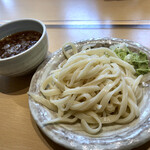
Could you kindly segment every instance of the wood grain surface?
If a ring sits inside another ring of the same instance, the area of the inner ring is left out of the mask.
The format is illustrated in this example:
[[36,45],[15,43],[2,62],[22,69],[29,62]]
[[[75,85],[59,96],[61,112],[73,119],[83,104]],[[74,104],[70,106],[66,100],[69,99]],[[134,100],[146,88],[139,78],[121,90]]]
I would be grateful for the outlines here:
[[[66,148],[64,148],[53,142],[44,135],[37,126],[35,122],[32,118],[28,105],[28,96],[27,94],[31,79],[34,72],[30,74],[22,77],[13,78],[9,77],[0,76],[0,123],[1,121],[0,128],[0,150],[39,150],[44,149],[42,150],[55,149],[53,150],[62,149],[62,150]],[[53,52],[60,48],[65,42],[72,41],[76,41],[94,37],[109,37],[111,36],[119,38],[123,38],[133,40],[142,44],[145,46],[150,47],[149,39],[150,31],[146,29],[119,29],[121,28],[115,29],[75,29],[60,29],[54,28],[52,29],[47,29],[49,38],[50,45],[49,50]],[[150,146],[149,142],[144,145],[136,149],[144,149],[148,149]]]
[[[21,0],[0,0],[0,24],[7,22],[14,19],[25,18],[34,18],[42,20],[47,26],[47,30],[49,39],[49,51],[53,52],[61,48],[64,43],[72,41],[76,41],[93,38],[110,37],[122,38],[132,40],[150,48],[150,10],[149,8],[150,4],[150,0],[81,0],[42,0],[44,1],[36,0],[29,1]],[[32,76],[33,76],[34,72],[25,76],[13,78],[9,77],[0,76],[0,150],[66,150],[63,147],[55,143],[51,140],[47,138],[37,126],[30,113],[28,105],[28,96],[27,94]],[[145,150],[150,149],[150,142],[148,142],[143,145],[134,150]],[[117,24],[122,24],[122,26],[115,26],[111,23],[114,22]],[[85,22],[85,25],[80,24],[81,22]],[[104,27],[102,22],[104,21]],[[135,24],[138,26],[133,26]],[[132,26],[125,26],[130,25]]]
[[41,0],[43,1],[37,0],[28,1],[22,0],[1,0],[0,3],[0,20],[3,21],[21,18],[34,18],[39,19],[45,21],[64,20],[72,20],[70,21],[77,20],[90,20],[88,21],[97,20],[105,20],[109,21],[114,20],[122,21],[125,20],[129,21],[138,20],[150,20],[150,8],[149,10],[150,1],[148,0]]

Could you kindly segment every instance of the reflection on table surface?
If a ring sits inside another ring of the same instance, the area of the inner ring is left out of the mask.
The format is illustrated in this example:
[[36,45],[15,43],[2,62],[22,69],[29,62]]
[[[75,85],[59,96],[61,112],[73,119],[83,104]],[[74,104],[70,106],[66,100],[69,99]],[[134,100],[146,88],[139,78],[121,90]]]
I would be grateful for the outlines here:
[[[44,1],[36,0],[29,1],[19,0],[0,0],[0,25],[11,20],[23,18],[34,18],[42,20],[46,24],[49,40],[49,51],[53,52],[61,48],[64,43],[69,42],[78,41],[92,38],[111,37],[122,38],[132,40],[141,44],[149,48],[150,46],[149,38],[150,32],[150,8],[149,10],[150,1],[148,0],[86,0],[42,0]],[[37,126],[30,114],[28,103],[28,97],[27,93],[33,73],[30,74],[23,77],[13,78],[0,76],[0,123],[1,121],[0,130],[0,149],[7,150],[35,150],[33,149],[39,150],[43,149],[45,150],[49,150],[66,149],[53,142],[44,135]],[[148,141],[147,143],[135,149],[138,150],[143,149],[147,149],[150,147],[150,143]]]
[[150,44],[149,40],[150,30],[149,28],[130,28],[119,26],[118,27],[110,28],[58,28],[49,28],[47,29],[49,37],[49,51],[53,52],[59,49],[63,46],[64,43],[69,42],[77,41],[94,38],[109,37],[113,37],[117,38],[128,39],[139,43],[147,47],[148,48],[150,48]]
[[4,22],[10,20],[22,18],[34,18],[39,19],[47,23],[51,24],[52,22],[65,21],[100,21],[110,23],[113,21],[116,23],[133,23],[137,21],[139,24],[139,20],[145,23],[149,22],[150,18],[150,11],[149,7],[150,1],[148,0],[114,0],[59,0],[42,0],[44,1],[36,0],[29,1],[19,0],[1,0],[0,3],[0,18],[1,22]]

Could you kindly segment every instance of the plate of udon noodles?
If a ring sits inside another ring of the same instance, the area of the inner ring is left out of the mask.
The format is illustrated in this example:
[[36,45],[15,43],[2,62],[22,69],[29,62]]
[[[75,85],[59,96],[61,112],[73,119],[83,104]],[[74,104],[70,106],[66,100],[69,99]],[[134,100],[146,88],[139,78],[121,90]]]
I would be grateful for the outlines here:
[[120,43],[125,43],[130,50],[134,52],[138,52],[141,51],[147,54],[149,60],[150,58],[150,51],[145,47],[135,42],[129,40],[114,38],[101,38],[99,39],[93,39],[71,43],[68,43],[59,50],[51,54],[42,64],[38,69],[32,78],[28,94],[29,94],[29,107],[32,115],[37,124],[40,128],[51,140],[68,148],[73,149],[81,149],[85,150],[92,149],[131,149],[147,142],[150,138],[150,84],[149,80],[150,76],[149,74],[136,76],[134,67],[128,63],[122,60],[111,50],[108,48],[112,45]]

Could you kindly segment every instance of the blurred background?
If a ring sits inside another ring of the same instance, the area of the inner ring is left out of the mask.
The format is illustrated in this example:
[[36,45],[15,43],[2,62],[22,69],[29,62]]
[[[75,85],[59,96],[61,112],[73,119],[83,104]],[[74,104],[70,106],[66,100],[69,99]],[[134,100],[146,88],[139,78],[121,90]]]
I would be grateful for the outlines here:
[[[38,19],[44,22],[47,27],[48,32],[51,45],[50,46],[50,51],[52,52],[61,47],[65,42],[70,41],[76,41],[89,38],[106,37],[110,37],[124,38],[136,41],[150,48],[150,43],[143,39],[149,37],[150,14],[150,10],[149,8],[150,4],[150,0],[41,0],[33,0],[29,1],[21,0],[0,0],[0,25],[11,20],[25,18],[33,18]],[[53,43],[57,41],[57,45]]]

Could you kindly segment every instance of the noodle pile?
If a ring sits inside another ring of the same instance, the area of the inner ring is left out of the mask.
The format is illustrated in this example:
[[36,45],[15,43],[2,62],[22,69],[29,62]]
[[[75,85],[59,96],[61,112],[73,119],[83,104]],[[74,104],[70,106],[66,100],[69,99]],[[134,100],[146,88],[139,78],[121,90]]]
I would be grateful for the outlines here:
[[37,95],[33,93],[29,93],[34,100],[42,104],[51,110],[56,112],[57,117],[51,120],[43,123],[45,125],[55,123],[65,123],[72,124],[78,122],[81,124],[82,129],[86,132],[90,134],[98,134],[102,128],[102,124],[109,124],[114,123],[125,124],[130,122],[134,119],[139,116],[139,111],[138,104],[142,97],[142,91],[139,86],[139,84],[143,76],[141,75],[137,77],[135,75],[135,70],[132,65],[120,59],[113,51],[108,48],[100,47],[102,48],[97,48],[83,47],[82,51],[78,53],[76,48],[73,44],[73,52],[77,53],[71,56],[63,49],[64,54],[68,59],[63,62],[59,65],[58,69],[52,71],[50,74],[41,85],[40,89],[42,96]]

